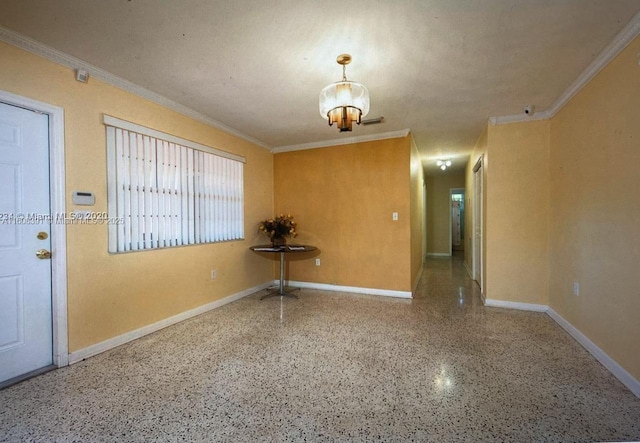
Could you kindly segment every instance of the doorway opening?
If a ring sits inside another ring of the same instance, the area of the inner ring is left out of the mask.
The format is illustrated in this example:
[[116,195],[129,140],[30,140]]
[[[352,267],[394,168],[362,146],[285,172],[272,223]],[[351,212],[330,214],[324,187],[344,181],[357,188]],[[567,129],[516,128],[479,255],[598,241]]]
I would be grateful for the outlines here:
[[464,219],[465,215],[465,192],[464,188],[454,188],[450,190],[450,228],[449,251],[452,256],[456,252],[462,256],[464,249],[465,227]]

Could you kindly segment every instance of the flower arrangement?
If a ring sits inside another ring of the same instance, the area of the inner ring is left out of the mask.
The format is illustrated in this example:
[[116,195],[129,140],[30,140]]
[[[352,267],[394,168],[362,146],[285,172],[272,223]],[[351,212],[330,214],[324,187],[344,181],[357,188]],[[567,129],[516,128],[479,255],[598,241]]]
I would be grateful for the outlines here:
[[279,243],[283,243],[286,237],[294,237],[297,235],[296,230],[296,223],[290,214],[286,215],[281,214],[279,216],[265,220],[259,223],[259,231],[267,235],[274,244]]

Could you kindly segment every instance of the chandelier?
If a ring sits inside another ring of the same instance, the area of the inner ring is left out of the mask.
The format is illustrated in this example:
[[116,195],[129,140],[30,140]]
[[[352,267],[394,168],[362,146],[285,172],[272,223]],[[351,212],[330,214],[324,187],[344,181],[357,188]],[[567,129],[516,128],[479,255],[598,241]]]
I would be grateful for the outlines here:
[[348,81],[346,77],[346,65],[350,63],[352,59],[351,55],[347,54],[342,54],[337,57],[337,63],[343,66],[343,75],[342,80],[331,84],[322,89],[319,98],[319,110],[322,117],[327,119],[330,127],[336,122],[339,132],[352,131],[352,125],[354,121],[359,125],[363,117],[368,114],[370,105],[369,93],[366,87],[360,83]]

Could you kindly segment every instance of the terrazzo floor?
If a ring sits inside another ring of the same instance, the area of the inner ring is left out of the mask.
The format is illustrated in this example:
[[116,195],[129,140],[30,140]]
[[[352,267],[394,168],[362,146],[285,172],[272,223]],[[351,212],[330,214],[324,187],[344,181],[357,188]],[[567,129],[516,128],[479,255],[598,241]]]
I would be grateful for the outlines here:
[[640,401],[545,314],[483,307],[475,284],[468,279],[460,259],[429,259],[415,298],[408,300],[301,289],[298,300],[276,297],[260,301],[258,293],[74,365],[48,373],[0,391],[0,441],[92,442],[149,441],[270,441],[581,442],[640,440]]

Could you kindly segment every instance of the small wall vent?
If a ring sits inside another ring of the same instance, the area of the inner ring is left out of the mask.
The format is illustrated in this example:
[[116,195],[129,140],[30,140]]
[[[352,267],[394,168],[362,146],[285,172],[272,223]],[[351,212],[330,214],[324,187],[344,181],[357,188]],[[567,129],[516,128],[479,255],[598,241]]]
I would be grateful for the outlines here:
[[382,123],[384,119],[385,118],[381,116],[381,117],[364,120],[362,122],[363,125],[369,125]]

